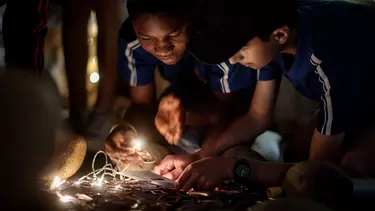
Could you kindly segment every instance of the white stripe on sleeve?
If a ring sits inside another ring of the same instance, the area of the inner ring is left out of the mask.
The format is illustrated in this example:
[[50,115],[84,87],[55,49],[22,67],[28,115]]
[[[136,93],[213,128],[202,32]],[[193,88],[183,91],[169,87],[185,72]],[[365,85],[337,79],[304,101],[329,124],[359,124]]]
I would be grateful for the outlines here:
[[221,62],[223,63],[218,64],[218,66],[223,72],[223,76],[220,80],[220,81],[222,88],[223,93],[229,93],[231,92],[228,81],[229,72],[229,68],[227,64],[225,62]]
[[333,113],[332,102],[330,94],[331,87],[328,78],[322,69],[320,64],[323,62],[317,58],[313,53],[310,60],[310,62],[316,67],[315,74],[316,72],[319,76],[319,81],[322,85],[324,92],[324,96],[320,97],[323,102],[324,114],[324,122],[321,129],[320,133],[323,134],[327,135],[331,135],[331,131],[333,119]]
[[125,55],[128,61],[128,67],[130,71],[130,85],[132,86],[136,86],[137,84],[137,72],[135,64],[135,61],[133,57],[133,51],[139,47],[140,47],[140,44],[138,40],[135,40],[131,42],[127,45],[127,47],[125,51]]

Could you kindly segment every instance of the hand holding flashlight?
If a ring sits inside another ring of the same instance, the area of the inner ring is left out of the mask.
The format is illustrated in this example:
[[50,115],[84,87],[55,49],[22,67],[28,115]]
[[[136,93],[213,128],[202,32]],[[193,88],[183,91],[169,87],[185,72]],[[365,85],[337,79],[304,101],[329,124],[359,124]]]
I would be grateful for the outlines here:
[[143,143],[144,143],[141,139],[137,138],[136,138],[134,142],[133,147],[138,155],[142,158],[144,163],[154,163],[155,161],[151,154],[147,152],[147,151],[143,149]]
[[118,125],[110,134],[105,141],[104,149],[108,156],[115,162],[132,163],[136,163],[144,160],[138,153],[136,149],[141,149],[141,143],[135,144],[137,143],[136,138],[136,131],[129,125]]

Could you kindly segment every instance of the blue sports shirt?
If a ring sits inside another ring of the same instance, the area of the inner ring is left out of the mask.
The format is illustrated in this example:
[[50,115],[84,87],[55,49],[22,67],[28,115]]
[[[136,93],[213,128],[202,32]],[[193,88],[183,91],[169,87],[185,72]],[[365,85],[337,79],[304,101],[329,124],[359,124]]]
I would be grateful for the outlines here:
[[[309,98],[320,101],[319,120],[315,128],[322,134],[331,135],[346,132],[357,125],[373,120],[375,114],[375,7],[339,1],[325,2],[320,1],[316,4],[309,4],[299,7],[299,29],[297,51],[294,57],[280,54],[275,60],[284,71],[284,74],[301,94]],[[290,66],[286,65],[287,58],[292,61]]]
[[119,51],[119,59],[118,70],[121,76],[128,82],[130,86],[140,86],[150,84],[154,82],[154,74],[155,66],[158,66],[162,76],[171,83],[179,83],[178,80],[180,80],[178,76],[187,72],[188,71],[194,71],[201,80],[208,84],[213,92],[229,93],[252,87],[255,85],[258,80],[266,81],[275,79],[279,77],[279,72],[277,72],[272,69],[261,71],[248,68],[239,64],[231,65],[229,61],[214,65],[205,65],[195,60],[192,56],[187,53],[176,65],[166,65],[149,53],[144,50],[137,39],[130,20],[129,19],[125,21],[120,30]]

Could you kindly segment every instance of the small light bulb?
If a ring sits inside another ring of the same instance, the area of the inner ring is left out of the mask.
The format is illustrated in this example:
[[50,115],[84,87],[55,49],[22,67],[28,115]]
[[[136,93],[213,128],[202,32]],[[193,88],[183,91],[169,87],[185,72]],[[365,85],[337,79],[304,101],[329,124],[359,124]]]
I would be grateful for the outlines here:
[[141,150],[142,145],[142,141],[138,139],[136,140],[135,141],[135,142],[133,146],[133,148],[137,150]]
[[65,202],[63,203],[72,202],[75,198],[74,197],[67,195],[62,195],[61,193],[57,193],[58,198],[59,196],[60,201]]
[[100,180],[95,181],[92,185],[96,186],[97,187],[101,187],[103,184],[104,179],[102,178],[98,179]]
[[66,180],[62,181],[61,181],[60,177],[56,176],[53,181],[50,188],[51,188],[51,190],[57,189],[58,187],[62,185],[65,181]]
[[100,78],[99,74],[96,72],[94,72],[90,74],[90,81],[94,84],[99,82]]

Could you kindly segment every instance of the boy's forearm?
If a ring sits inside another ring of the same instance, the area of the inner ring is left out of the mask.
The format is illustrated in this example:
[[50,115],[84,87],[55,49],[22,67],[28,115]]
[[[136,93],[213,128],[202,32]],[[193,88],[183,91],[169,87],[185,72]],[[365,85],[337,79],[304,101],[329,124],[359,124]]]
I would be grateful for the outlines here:
[[321,134],[315,129],[312,139],[310,147],[309,159],[312,160],[325,160],[330,161],[336,163],[340,160],[341,150],[342,144],[346,133],[342,133],[334,135],[329,136]]
[[294,164],[295,163],[272,163],[259,161],[251,159],[248,158],[248,160],[252,170],[251,177],[251,181],[255,182],[255,183],[267,186],[281,186],[287,172]]
[[206,157],[215,155],[219,155],[228,149],[236,145],[244,143],[251,145],[257,135],[261,134],[262,132],[266,130],[269,125],[269,118],[262,118],[257,120],[250,116],[243,116],[234,121],[225,131],[216,138],[206,140],[203,145],[199,155],[202,157]]

